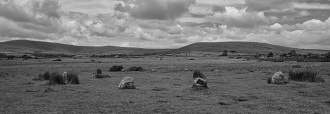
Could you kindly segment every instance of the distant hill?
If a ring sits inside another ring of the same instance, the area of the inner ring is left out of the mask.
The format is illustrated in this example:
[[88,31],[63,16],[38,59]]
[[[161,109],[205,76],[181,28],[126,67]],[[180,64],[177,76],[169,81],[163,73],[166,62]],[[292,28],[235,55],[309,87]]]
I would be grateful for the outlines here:
[[267,53],[271,52],[276,53],[288,53],[292,50],[296,50],[297,53],[303,53],[301,54],[312,53],[325,53],[330,51],[328,50],[323,50],[307,49],[303,49],[293,48],[275,45],[268,44],[264,43],[252,42],[203,42],[199,43],[195,43],[178,49],[171,50],[167,53],[180,53],[197,51],[198,52],[221,52],[225,50],[229,50],[227,51],[233,50],[238,52],[239,53]]
[[201,52],[221,52],[224,50],[229,50],[227,51],[233,50],[239,53],[267,53],[271,52],[276,53],[287,53],[295,49],[297,53],[307,54],[308,53],[317,53],[321,54],[329,52],[329,50],[302,49],[273,45],[264,43],[252,42],[206,42],[196,43],[176,49],[154,49],[132,48],[127,47],[105,46],[98,46],[100,47],[92,46],[78,46],[63,44],[46,42],[23,40],[14,40],[12,41],[4,42],[0,42],[0,52],[4,52],[27,53],[31,53],[35,51],[42,51],[42,53],[56,53],[79,54],[132,54],[155,53],[178,53]]
[[42,53],[56,53],[77,54],[135,54],[152,53],[156,53],[165,51],[169,51],[165,49],[153,49],[133,48],[124,47],[108,46],[97,47],[95,46],[77,46],[64,44],[45,42],[36,41],[22,40],[12,40],[14,41],[2,42],[0,44],[0,52],[5,52],[26,53],[31,53],[35,51],[42,51]]

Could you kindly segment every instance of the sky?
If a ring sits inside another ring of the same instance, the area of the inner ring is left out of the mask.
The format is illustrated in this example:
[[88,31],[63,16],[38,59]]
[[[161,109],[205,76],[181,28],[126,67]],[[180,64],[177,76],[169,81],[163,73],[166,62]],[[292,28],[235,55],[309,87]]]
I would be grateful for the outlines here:
[[52,42],[83,46],[113,46],[163,49],[164,48],[177,48],[198,42],[221,42],[232,41],[259,42],[296,48],[313,49],[325,49],[330,50],[330,0],[0,0],[0,42],[15,40],[31,40]]

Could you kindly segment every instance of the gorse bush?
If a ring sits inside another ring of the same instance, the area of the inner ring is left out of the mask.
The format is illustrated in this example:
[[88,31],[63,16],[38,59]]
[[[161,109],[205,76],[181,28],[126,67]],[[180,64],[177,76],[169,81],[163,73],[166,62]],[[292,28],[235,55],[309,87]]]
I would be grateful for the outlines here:
[[289,79],[292,80],[298,81],[309,82],[323,82],[325,81],[323,77],[319,75],[319,73],[317,71],[309,70],[310,69],[302,71],[298,71],[290,70],[289,73]]
[[125,69],[121,66],[113,66],[108,70],[111,72],[115,72],[122,71],[122,69]]
[[145,70],[141,67],[132,66],[134,67],[130,67],[130,68],[126,70],[129,71],[143,71]]
[[50,74],[48,70],[47,72],[41,73],[35,78],[32,80],[42,80],[40,81],[45,80],[49,80],[50,78]]
[[205,79],[206,78],[204,74],[198,70],[196,70],[195,72],[194,70],[193,77],[194,78],[200,78]]
[[49,83],[47,84],[52,85],[57,85],[55,84],[61,85],[65,85],[65,83],[66,85],[65,80],[62,75],[57,72],[53,72],[53,74],[52,72],[49,79]]
[[67,82],[67,84],[80,84],[79,77],[77,73],[75,72],[69,71],[71,72],[67,72],[67,78],[66,76]]

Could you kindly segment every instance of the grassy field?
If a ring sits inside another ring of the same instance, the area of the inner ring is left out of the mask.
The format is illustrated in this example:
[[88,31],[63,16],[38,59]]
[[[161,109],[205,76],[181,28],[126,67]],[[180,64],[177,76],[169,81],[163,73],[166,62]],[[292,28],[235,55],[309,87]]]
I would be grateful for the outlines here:
[[[269,113],[306,113],[310,114],[315,113],[325,114],[330,112],[330,63],[265,62],[258,62],[254,60],[247,61],[242,59],[212,58],[203,57],[195,58],[195,60],[188,60],[184,58],[164,57],[162,61],[158,58],[146,57],[145,58],[123,59],[119,58],[115,59],[95,59],[101,63],[91,61],[91,59],[62,59],[62,61],[51,61],[54,59],[27,60],[23,61],[21,59],[0,61],[0,113],[117,113],[139,113],[143,114],[152,113],[178,113],[197,114],[240,113],[258,113],[262,114]],[[318,71],[325,79],[325,83],[317,83],[290,81],[290,83],[285,85],[279,85],[267,84],[267,78],[271,76],[277,71],[281,71],[287,76],[290,69],[304,69],[309,68]],[[58,71],[60,73],[71,70],[79,72],[80,84],[76,85],[60,85],[50,86],[46,85],[47,81],[36,81],[31,79],[46,71]],[[207,77],[209,89],[197,91],[191,89],[193,82],[192,74],[194,70],[201,70]],[[126,76],[130,76],[134,78],[137,89],[124,90],[118,89],[118,85],[121,79]],[[140,66],[147,70],[143,72],[108,72],[109,68],[114,65],[121,65],[126,69],[132,66]],[[102,69],[103,73],[112,77],[100,79],[93,78],[97,68]],[[294,65],[301,65],[303,68],[293,68]],[[267,74],[268,69],[273,73]],[[157,72],[150,72],[153,68]]]

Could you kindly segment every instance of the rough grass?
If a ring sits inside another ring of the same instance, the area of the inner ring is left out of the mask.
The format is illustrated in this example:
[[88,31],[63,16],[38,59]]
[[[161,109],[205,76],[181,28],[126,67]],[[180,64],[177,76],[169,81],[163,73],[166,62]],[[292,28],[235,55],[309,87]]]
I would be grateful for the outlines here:
[[65,80],[64,80],[62,75],[57,72],[52,72],[50,76],[49,83],[47,84],[52,85],[58,85],[56,84],[61,85],[65,85]]
[[296,81],[309,82],[323,82],[325,81],[323,77],[319,75],[320,74],[316,71],[311,70],[307,69],[309,70],[298,71],[290,70],[289,73],[289,79],[292,80]]
[[80,84],[78,73],[70,71],[70,72],[67,73],[67,84]]
[[194,70],[193,77],[194,78],[200,78],[205,79],[206,77],[203,73],[198,70],[196,70],[195,72]]

